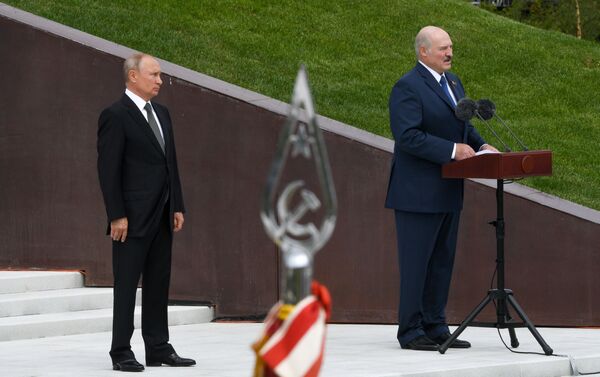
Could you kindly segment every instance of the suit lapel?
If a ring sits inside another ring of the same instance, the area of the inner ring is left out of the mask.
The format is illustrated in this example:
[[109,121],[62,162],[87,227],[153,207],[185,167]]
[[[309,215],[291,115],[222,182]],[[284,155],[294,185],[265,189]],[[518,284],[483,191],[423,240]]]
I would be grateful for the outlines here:
[[[461,85],[458,84],[458,80],[453,74],[446,73],[447,79],[450,87],[458,103],[464,96],[464,90]],[[467,122],[462,122],[461,124],[463,131],[463,142],[466,142],[467,138],[468,127],[467,126]]]
[[[449,106],[452,111],[454,111],[454,106],[439,84],[432,75],[421,63],[417,63],[417,69],[423,78],[425,82],[444,102]],[[453,92],[458,101],[457,93],[453,91]],[[451,86],[453,85],[448,85]]]
[[462,88],[458,85],[458,81],[456,77],[450,73],[446,73],[447,78],[450,89],[454,95],[454,98],[455,96],[457,102],[464,97],[464,92]]
[[[455,108],[448,97],[444,92],[440,85],[426,68],[419,63],[417,63],[417,70],[420,74],[427,85],[446,103],[454,115]],[[454,95],[457,102],[464,97],[464,92],[462,88],[458,83],[458,79],[453,75],[446,72],[448,84]],[[466,122],[461,122],[460,124],[463,130],[463,143],[466,139],[467,131]]]
[[[129,114],[135,122],[141,129],[144,134],[148,137],[152,145],[162,154],[164,154],[160,145],[154,134],[147,121],[139,109],[131,99],[125,94],[124,94],[122,98],[122,102],[127,109]],[[164,134],[166,132],[163,130]],[[159,120],[162,122],[162,119]]]

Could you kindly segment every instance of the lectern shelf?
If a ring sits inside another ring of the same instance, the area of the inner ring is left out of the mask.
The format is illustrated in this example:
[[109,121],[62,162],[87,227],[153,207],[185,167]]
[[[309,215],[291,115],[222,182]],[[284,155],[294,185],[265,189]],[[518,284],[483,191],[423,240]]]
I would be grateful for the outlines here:
[[442,176],[446,178],[477,178],[500,179],[512,179],[533,176],[547,176],[552,175],[552,152],[548,150],[539,150],[535,151],[514,152],[498,153],[489,153],[480,155],[459,161],[455,161],[442,166]]

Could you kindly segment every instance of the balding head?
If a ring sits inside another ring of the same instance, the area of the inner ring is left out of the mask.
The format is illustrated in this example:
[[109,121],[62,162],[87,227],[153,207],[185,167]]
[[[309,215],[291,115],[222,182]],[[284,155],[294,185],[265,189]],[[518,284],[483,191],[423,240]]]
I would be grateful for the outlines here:
[[451,68],[452,52],[452,42],[448,33],[439,27],[431,26],[426,26],[420,30],[415,39],[415,50],[417,59],[421,61],[434,70],[441,74]]
[[129,82],[129,72],[133,70],[139,71],[141,62],[144,57],[151,57],[150,55],[142,53],[135,53],[127,58],[124,62],[123,67],[123,71],[125,83]]
[[420,48],[423,47],[430,51],[431,48],[431,39],[433,35],[438,34],[443,34],[448,35],[444,30],[438,27],[434,26],[426,26],[421,29],[418,33],[415,38],[415,51],[417,59],[420,59]]
[[155,58],[147,54],[141,53],[136,53],[125,60],[123,67],[123,72],[125,76],[125,83],[128,89],[147,101],[157,95],[162,84],[160,64]]

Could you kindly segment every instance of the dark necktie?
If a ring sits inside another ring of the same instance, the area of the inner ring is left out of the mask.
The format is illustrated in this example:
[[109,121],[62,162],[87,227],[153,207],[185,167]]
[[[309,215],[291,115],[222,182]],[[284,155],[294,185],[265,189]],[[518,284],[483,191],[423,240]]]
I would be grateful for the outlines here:
[[165,145],[164,140],[160,132],[158,123],[157,122],[153,114],[152,107],[150,103],[148,101],[144,107],[144,108],[147,112],[148,118],[148,122],[156,138],[160,145],[163,152],[164,154],[165,150]]
[[449,90],[445,76],[446,75],[442,75],[440,80],[440,84],[443,90],[453,106],[454,108],[456,105],[456,104],[451,95]]

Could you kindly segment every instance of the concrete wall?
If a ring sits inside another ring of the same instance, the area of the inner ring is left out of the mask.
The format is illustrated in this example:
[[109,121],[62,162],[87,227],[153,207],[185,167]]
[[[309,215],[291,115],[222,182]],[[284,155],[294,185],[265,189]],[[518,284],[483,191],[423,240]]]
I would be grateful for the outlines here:
[[[88,286],[111,285],[110,241],[104,234],[106,220],[96,173],[96,131],[99,112],[122,95],[121,63],[131,50],[0,4],[0,68],[3,75],[0,97],[0,213],[5,221],[0,230],[0,269],[79,269],[85,271]],[[187,210],[185,230],[175,236],[171,298],[215,303],[218,316],[248,316],[264,314],[277,298],[279,254],[273,243],[267,238],[259,218],[259,202],[280,130],[288,105],[161,60],[165,83],[157,100],[169,107],[172,116]],[[383,208],[393,142],[320,116],[319,123],[324,130],[339,201],[338,223],[333,237],[316,258],[316,278],[330,287],[334,302],[333,321],[394,323],[398,298],[398,278],[393,213]],[[514,289],[517,300],[537,325],[600,325],[600,303],[592,293],[600,291],[599,213],[515,184],[507,187],[505,218],[507,222],[506,257],[507,287]],[[459,322],[486,294],[494,268],[495,252],[494,229],[486,223],[495,217],[494,188],[484,181],[468,181],[456,266],[448,312],[451,322]],[[292,164],[290,176],[300,171]]]

